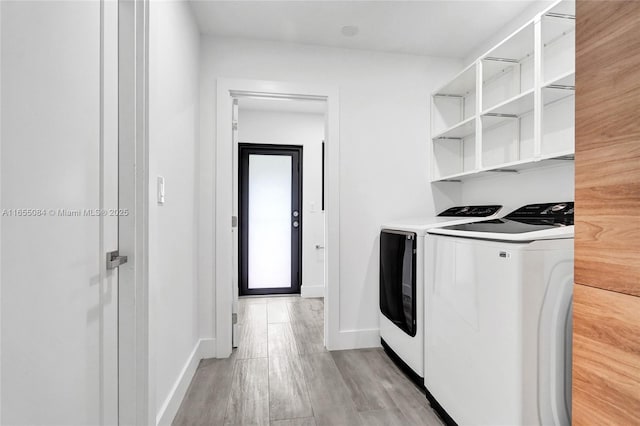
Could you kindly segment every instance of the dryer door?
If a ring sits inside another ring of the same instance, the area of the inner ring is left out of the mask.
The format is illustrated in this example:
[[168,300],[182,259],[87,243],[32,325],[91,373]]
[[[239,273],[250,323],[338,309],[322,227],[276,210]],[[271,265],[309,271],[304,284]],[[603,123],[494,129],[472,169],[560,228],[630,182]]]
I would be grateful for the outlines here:
[[566,261],[558,264],[551,272],[540,316],[539,329],[539,404],[540,424],[551,424],[559,426],[567,426],[571,424],[571,370],[572,348],[572,306],[573,284],[573,261]]
[[382,230],[380,236],[380,310],[388,319],[413,338],[416,334],[416,233],[391,230]]

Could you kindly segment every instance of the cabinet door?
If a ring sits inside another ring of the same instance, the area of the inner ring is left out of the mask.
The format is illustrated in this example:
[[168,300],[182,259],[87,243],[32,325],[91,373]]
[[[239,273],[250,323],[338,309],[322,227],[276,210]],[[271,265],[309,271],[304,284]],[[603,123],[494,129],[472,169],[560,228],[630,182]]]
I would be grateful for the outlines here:
[[575,279],[577,283],[640,296],[640,1],[577,1],[576,49],[576,196]]
[[574,290],[573,376],[573,425],[635,425],[640,424],[640,297],[631,296],[581,285],[575,285]]

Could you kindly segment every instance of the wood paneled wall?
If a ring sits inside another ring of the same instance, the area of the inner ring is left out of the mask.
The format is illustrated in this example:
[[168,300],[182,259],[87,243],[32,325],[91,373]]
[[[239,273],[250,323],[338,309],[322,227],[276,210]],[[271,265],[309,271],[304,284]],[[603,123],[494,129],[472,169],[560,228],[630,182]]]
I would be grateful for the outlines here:
[[604,425],[608,424],[631,425],[640,425],[640,314],[640,298],[587,286],[576,285],[574,291],[573,388],[573,425]]
[[576,245],[575,282],[640,296],[640,1],[577,1],[576,56]]
[[576,211],[573,365],[573,424],[578,425],[608,424],[617,425],[640,424],[640,183],[640,1],[577,1],[576,32]]

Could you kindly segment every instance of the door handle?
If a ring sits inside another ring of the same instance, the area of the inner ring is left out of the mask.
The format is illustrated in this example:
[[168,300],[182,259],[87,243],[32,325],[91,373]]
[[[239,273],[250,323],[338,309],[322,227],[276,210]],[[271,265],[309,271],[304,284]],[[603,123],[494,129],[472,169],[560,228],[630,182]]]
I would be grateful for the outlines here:
[[107,269],[114,269],[121,265],[125,264],[128,260],[128,256],[120,256],[118,250],[116,250],[107,253],[106,265]]

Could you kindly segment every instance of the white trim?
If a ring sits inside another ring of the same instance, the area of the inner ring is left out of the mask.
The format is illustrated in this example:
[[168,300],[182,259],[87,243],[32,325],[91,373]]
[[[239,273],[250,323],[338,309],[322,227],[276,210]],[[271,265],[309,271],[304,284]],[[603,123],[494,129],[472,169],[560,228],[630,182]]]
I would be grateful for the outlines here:
[[200,346],[199,351],[200,359],[204,359],[215,358],[216,354],[216,339],[212,338],[202,338],[198,340]]
[[191,382],[194,376],[200,361],[207,358],[213,358],[215,351],[215,339],[205,338],[207,339],[199,339],[187,360],[182,370],[176,380],[169,394],[162,405],[156,417],[156,425],[171,425],[185,396]]
[[303,284],[301,287],[301,298],[320,298],[324,297],[324,289],[325,289],[324,285],[313,285]]
[[[1,319],[2,315],[0,315],[0,385],[2,382],[2,333],[2,323]],[[2,132],[1,133],[2,123],[2,114],[1,101],[0,103],[0,154],[2,151],[2,142],[1,138]],[[2,87],[1,83],[2,79],[2,56],[0,53],[0,99],[2,99],[1,95],[2,91]],[[1,248],[2,234],[2,220],[0,216],[0,267],[2,264]],[[2,23],[2,7],[0,4],[0,46],[2,45],[1,41],[2,41],[1,30],[2,26],[1,21]],[[0,386],[0,422],[2,418],[2,386]],[[0,276],[0,307],[2,304],[2,290],[1,273]],[[2,193],[0,190],[0,206],[2,206]],[[0,174],[0,189],[1,187],[1,172]],[[1,163],[1,153],[0,155],[0,165]]]
[[129,257],[129,263],[119,267],[119,371],[118,379],[119,424],[149,424],[155,417],[154,363],[149,331],[148,254],[148,205],[149,201],[148,154],[148,0],[120,1],[118,6],[119,127],[119,209],[129,209],[129,215],[119,217],[119,251]]
[[311,84],[220,78],[217,82],[216,103],[215,160],[213,165],[215,172],[215,215],[214,219],[215,239],[215,310],[216,356],[223,359],[231,354],[232,342],[233,267],[231,250],[233,243],[231,220],[233,212],[233,158],[231,121],[233,104],[232,92],[250,92],[254,95],[271,95],[291,97],[318,97],[327,101],[326,126],[327,170],[325,175],[327,192],[327,209],[325,233],[326,248],[325,275],[327,279],[325,298],[325,344],[328,349],[335,349],[340,334],[339,319],[340,308],[339,303],[339,235],[340,230],[339,185],[340,166],[339,141],[339,90],[335,87]]

